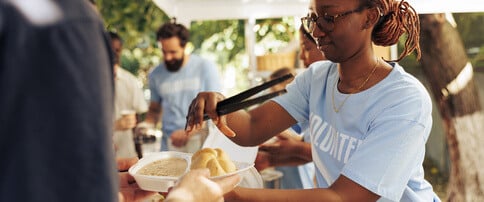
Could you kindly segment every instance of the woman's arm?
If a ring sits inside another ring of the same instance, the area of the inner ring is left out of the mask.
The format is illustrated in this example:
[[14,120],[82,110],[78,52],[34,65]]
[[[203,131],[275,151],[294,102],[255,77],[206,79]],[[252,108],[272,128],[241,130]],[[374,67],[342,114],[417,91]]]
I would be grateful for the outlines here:
[[288,112],[278,104],[272,101],[269,101],[248,112],[244,112],[243,114],[235,113],[227,115],[227,119],[228,127],[232,129],[237,135],[237,136],[231,138],[233,141],[242,146],[255,146],[264,142],[288,128],[296,122]]
[[307,189],[295,190],[267,189],[257,189],[241,188],[239,187],[224,196],[226,202],[235,201],[241,202],[246,201],[250,202],[263,201],[329,201],[336,202],[341,201],[345,202],[346,201],[350,202],[355,201],[377,201],[380,197],[354,182],[344,176],[340,176],[332,186],[328,188]]
[[220,130],[236,143],[242,146],[254,146],[262,143],[271,137],[279,133],[288,128],[297,122],[282,107],[273,101],[269,101],[249,111],[241,110],[219,117],[216,111],[216,103],[226,98],[219,93],[211,92],[203,92],[198,94],[196,98],[192,102],[189,109],[186,132],[189,132],[200,127],[203,122],[203,117],[205,113],[212,119]]

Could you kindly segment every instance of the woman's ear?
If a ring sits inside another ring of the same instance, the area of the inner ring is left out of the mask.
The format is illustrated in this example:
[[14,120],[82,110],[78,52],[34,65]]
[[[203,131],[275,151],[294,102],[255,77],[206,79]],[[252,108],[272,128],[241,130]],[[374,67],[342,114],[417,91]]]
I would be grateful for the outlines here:
[[368,9],[368,12],[365,24],[364,25],[364,29],[368,29],[374,26],[378,21],[382,15],[381,11],[379,7],[373,7]]

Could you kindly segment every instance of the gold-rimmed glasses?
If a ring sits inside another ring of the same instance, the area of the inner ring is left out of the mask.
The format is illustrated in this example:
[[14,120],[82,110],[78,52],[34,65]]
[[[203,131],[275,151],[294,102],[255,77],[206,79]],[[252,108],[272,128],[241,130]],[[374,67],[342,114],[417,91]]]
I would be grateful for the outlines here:
[[301,21],[304,28],[307,32],[312,33],[315,29],[316,25],[320,30],[327,32],[333,32],[336,20],[336,19],[358,12],[360,12],[367,8],[366,6],[362,6],[357,8],[353,10],[347,11],[340,14],[332,15],[327,14],[329,13],[324,13],[323,15],[319,16],[308,14],[308,16],[304,17],[301,18]]

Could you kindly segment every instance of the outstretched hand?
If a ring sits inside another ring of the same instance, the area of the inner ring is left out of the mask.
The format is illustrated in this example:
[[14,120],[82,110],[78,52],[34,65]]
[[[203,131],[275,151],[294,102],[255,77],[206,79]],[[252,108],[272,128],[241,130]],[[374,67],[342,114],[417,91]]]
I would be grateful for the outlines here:
[[208,169],[195,169],[187,173],[176,186],[172,188],[165,200],[167,202],[176,202],[180,201],[187,202],[205,202],[220,201],[224,201],[223,196],[224,194],[229,192],[234,189],[237,184],[240,180],[240,175],[235,175],[224,178],[213,180],[209,179],[210,173]]
[[119,171],[118,175],[119,177],[119,201],[122,202],[140,201],[156,194],[156,192],[152,192],[141,190],[136,183],[134,179],[126,170],[127,170],[139,160],[136,158],[124,158],[122,159],[117,159],[117,167]]

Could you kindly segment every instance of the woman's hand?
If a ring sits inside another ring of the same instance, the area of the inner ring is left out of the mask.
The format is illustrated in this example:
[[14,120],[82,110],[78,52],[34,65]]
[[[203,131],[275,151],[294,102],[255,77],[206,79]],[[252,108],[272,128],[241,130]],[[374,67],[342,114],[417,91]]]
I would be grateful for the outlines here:
[[213,121],[223,134],[230,137],[235,137],[235,133],[227,126],[226,120],[224,116],[219,116],[216,111],[217,103],[226,98],[222,94],[214,92],[200,92],[190,105],[189,110],[187,116],[187,121],[185,130],[188,134],[193,130],[198,130],[202,128],[204,119],[203,121],[204,114],[207,114]]

